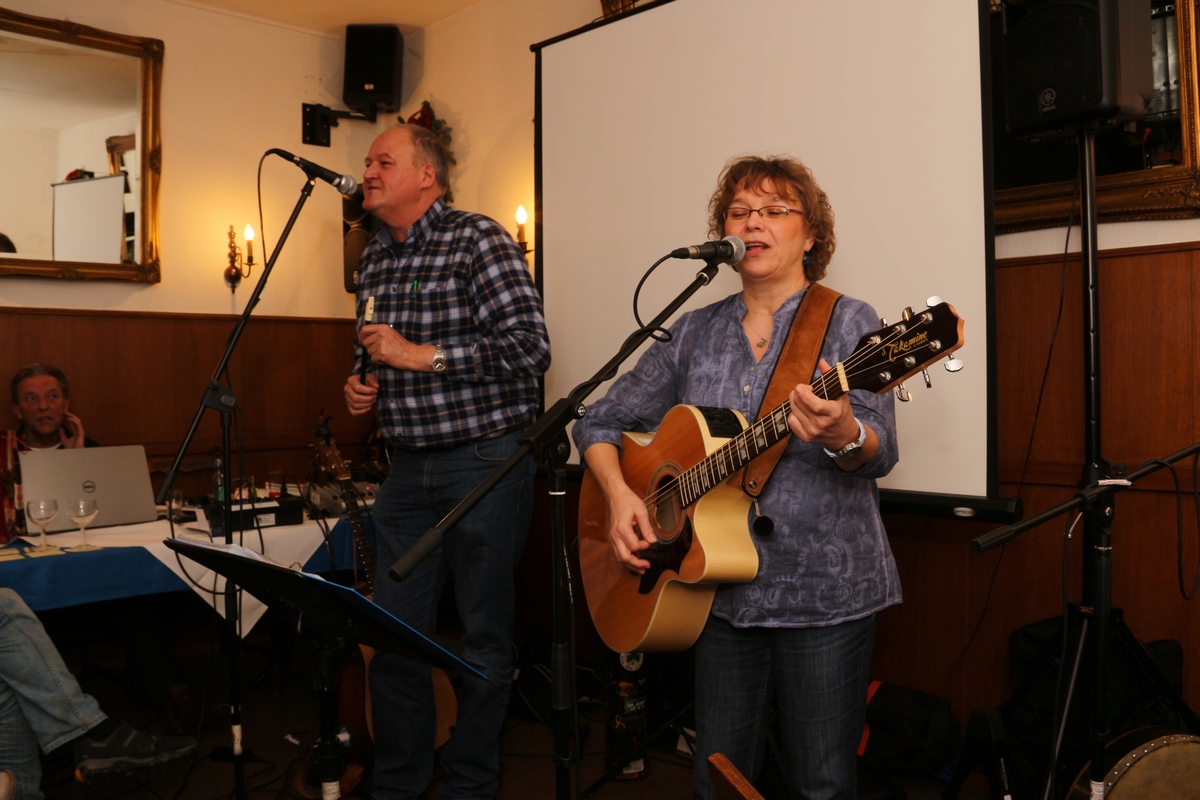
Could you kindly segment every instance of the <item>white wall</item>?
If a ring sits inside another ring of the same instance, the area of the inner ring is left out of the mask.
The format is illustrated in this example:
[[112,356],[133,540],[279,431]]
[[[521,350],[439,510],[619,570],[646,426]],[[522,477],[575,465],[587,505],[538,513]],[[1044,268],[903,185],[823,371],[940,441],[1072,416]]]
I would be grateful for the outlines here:
[[[1129,247],[1188,242],[1200,240],[1200,219],[1169,220],[1102,224],[1098,226],[1096,241],[1098,249],[1103,250]],[[1080,231],[1078,226],[1073,226],[1068,244],[1066,227],[1009,234],[996,237],[996,258],[1001,259],[1062,253],[1065,245],[1073,252],[1080,252]]]
[[[52,251],[52,215],[44,212],[53,205],[52,183],[58,179],[53,131],[6,129],[0,130],[0,148],[10,152],[19,152],[24,156],[11,162],[11,171],[4,176],[4,190],[0,190],[0,230],[11,238],[22,257],[49,258]],[[4,291],[3,281],[0,281],[0,298]]]
[[[356,172],[372,136],[368,126],[341,125],[330,149],[301,145],[300,106],[306,102],[340,107],[343,44],[340,38],[162,0],[2,0],[5,6],[24,13],[69,20],[111,31],[161,39],[165,44],[162,113],[161,255],[163,281],[155,286],[118,282],[77,282],[0,278],[0,305],[214,313],[241,311],[258,272],[233,297],[222,281],[229,225],[240,231],[250,221],[257,230],[256,171],[260,154],[273,147],[287,149],[338,171]],[[347,317],[353,314],[352,300],[342,288],[340,195],[324,183],[315,188],[276,266],[256,315]],[[303,172],[274,157],[263,165],[263,201],[267,238],[273,246],[304,184]]]
[[600,0],[482,0],[458,14],[406,39],[404,115],[417,111],[422,100],[429,100],[436,114],[452,127],[452,149],[458,162],[452,181],[456,206],[486,214],[515,232],[515,210],[522,204],[530,215],[525,237],[534,245],[533,135],[535,59],[530,46],[588,24],[601,15]]
[[[335,170],[361,175],[362,159],[376,133],[428,100],[453,129],[456,205],[490,215],[512,228],[517,204],[533,209],[533,56],[528,45],[582,26],[601,14],[598,0],[485,0],[440,23],[406,36],[405,93],[400,114],[382,115],[375,125],[344,120],[333,131],[330,149],[301,145],[301,103],[318,103],[341,109],[343,38],[166,0],[0,0],[8,8],[28,14],[70,20],[111,31],[161,39],[165,44],[162,115],[163,145],[161,220],[162,283],[152,286],[114,282],[71,282],[0,278],[0,305],[216,313],[241,311],[258,272],[232,296],[221,280],[230,224],[239,232],[248,221],[258,228],[255,183],[259,156],[271,147],[283,148]],[[328,317],[352,317],[353,301],[342,287],[340,194],[320,183],[305,206],[277,264],[256,314]],[[304,183],[303,172],[273,157],[263,164],[263,201],[268,243],[273,247]],[[261,261],[261,238],[255,243],[256,261]]]

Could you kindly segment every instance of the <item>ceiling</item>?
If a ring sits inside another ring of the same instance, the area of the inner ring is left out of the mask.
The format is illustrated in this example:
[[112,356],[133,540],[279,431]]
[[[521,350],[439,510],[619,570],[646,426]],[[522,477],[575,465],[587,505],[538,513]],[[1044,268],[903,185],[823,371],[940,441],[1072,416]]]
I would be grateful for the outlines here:
[[342,0],[336,3],[325,0],[190,0],[191,4],[227,10],[247,15],[276,21],[307,29],[328,33],[340,31],[346,24],[396,24],[404,31],[423,28],[447,18],[474,4],[480,0]]

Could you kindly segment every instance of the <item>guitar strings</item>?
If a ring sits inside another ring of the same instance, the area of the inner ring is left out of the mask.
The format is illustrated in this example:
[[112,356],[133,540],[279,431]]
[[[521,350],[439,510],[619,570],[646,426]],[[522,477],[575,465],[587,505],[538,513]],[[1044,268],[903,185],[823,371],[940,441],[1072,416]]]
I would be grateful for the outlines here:
[[[764,439],[768,429],[779,427],[781,417],[784,425],[790,412],[790,401],[785,400],[782,404],[751,424],[747,428],[675,478],[665,486],[651,492],[643,501],[651,509],[664,498],[680,496],[680,508],[687,508],[720,481],[710,479],[707,486],[701,479],[706,474],[715,477],[721,476],[720,468],[726,460],[730,467],[719,480],[725,480],[736,468],[737,460],[731,455],[735,450],[744,449],[748,454],[752,448],[743,445]],[[852,353],[842,365],[847,376],[856,376],[864,372],[862,363],[868,356],[868,352],[874,351],[911,331],[929,325],[931,321],[927,311],[903,323],[892,325],[889,334],[873,347]],[[830,390],[840,390],[840,382],[836,370],[829,370],[812,383],[814,393],[828,400]],[[695,486],[695,498],[684,503],[683,488]],[[767,450],[769,445],[746,459],[743,465]]]

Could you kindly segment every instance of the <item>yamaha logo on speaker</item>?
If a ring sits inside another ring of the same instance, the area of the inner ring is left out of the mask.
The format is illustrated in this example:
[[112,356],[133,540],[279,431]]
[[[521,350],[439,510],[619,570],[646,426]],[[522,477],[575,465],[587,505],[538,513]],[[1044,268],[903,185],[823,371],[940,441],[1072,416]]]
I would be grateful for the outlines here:
[[1039,105],[1042,112],[1053,110],[1056,106],[1057,94],[1053,88],[1046,88],[1039,94]]

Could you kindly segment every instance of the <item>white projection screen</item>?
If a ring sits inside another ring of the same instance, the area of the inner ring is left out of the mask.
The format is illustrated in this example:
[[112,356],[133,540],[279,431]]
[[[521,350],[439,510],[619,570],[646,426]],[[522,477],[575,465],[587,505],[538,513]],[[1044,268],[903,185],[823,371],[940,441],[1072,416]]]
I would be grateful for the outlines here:
[[[625,17],[593,25],[532,47],[537,55],[537,267],[553,347],[553,362],[544,386],[547,407],[605,365],[636,326],[631,303],[637,282],[652,263],[673,249],[707,240],[707,202],[725,161],[740,154],[791,154],[805,161],[829,196],[836,216],[837,249],[824,284],[872,303],[880,317],[896,322],[906,306],[920,311],[932,295],[950,302],[966,322],[961,372],[949,375],[939,361],[930,370],[932,390],[917,375],[906,383],[914,402],[897,404],[901,462],[881,484],[886,507],[985,517],[1001,507],[996,490],[988,314],[992,264],[990,172],[981,76],[981,6],[964,0],[929,0],[919,3],[850,3],[825,0],[677,0],[653,4]],[[643,322],[652,319],[691,281],[702,261],[669,260],[650,277],[639,301]],[[726,266],[717,280],[697,293],[685,308],[711,303],[739,289],[736,275]],[[602,396],[607,383],[590,395],[589,403]]]

